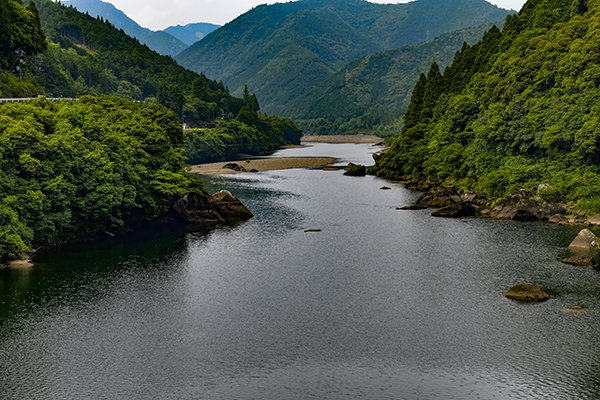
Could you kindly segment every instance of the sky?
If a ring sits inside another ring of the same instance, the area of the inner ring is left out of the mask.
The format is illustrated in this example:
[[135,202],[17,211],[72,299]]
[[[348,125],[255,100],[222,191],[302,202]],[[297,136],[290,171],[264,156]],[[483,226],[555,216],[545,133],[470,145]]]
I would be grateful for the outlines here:
[[[172,25],[183,24],[194,22],[210,22],[222,25],[258,5],[267,3],[271,4],[284,1],[252,0],[142,0],[103,0],[113,4],[141,25],[156,30],[160,30]],[[503,8],[519,10],[526,0],[487,0]],[[368,0],[375,3],[405,3],[409,0]]]

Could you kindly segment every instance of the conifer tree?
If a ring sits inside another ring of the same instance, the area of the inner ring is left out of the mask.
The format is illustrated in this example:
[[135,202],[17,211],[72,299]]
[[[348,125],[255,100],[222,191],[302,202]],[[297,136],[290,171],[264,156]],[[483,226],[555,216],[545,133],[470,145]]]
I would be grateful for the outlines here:
[[417,125],[420,121],[421,113],[423,105],[425,90],[427,83],[427,77],[422,72],[413,90],[410,103],[407,111],[404,117],[404,122],[406,127],[411,127]]

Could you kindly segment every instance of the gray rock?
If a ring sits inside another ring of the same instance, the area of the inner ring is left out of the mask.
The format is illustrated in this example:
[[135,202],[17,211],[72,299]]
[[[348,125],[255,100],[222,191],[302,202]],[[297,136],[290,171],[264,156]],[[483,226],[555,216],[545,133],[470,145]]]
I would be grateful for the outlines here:
[[561,262],[566,264],[578,266],[594,266],[598,265],[598,256],[596,255],[582,256],[584,255],[576,255],[566,258],[562,259]]
[[208,196],[195,192],[190,192],[187,195],[175,202],[173,207],[182,218],[186,222],[190,224],[202,224],[211,225],[225,222],[225,220],[214,206],[209,200]]
[[450,205],[439,209],[434,211],[431,215],[435,217],[457,218],[475,216],[477,212],[476,208],[472,204],[468,202],[459,203]]
[[224,219],[231,220],[244,220],[253,217],[252,213],[237,197],[227,190],[222,190],[208,197],[209,202],[219,213]]

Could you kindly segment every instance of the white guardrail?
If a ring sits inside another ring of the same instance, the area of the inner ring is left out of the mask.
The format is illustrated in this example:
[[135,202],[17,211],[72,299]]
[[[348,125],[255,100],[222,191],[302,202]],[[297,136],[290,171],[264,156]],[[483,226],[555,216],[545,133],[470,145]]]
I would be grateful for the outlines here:
[[0,98],[0,103],[21,102],[25,102],[38,99],[45,98],[46,100],[53,101],[77,101],[80,99],[74,98],[54,98],[36,97],[33,97],[29,98]]

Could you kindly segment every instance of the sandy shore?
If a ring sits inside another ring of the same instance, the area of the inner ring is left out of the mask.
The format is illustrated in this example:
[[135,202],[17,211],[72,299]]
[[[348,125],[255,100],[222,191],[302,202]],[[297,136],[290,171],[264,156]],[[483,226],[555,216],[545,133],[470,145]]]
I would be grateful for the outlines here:
[[370,143],[375,144],[383,143],[384,139],[380,137],[371,135],[306,135],[302,137],[302,142],[336,143],[337,144],[345,143],[366,144]]
[[225,169],[222,167],[229,163],[235,163],[241,166],[247,170],[266,171],[301,168],[320,168],[328,166],[334,163],[337,159],[329,157],[288,157],[284,158],[266,158],[237,161],[222,162],[202,164],[191,166],[189,172],[204,175],[219,175],[240,173],[232,169]]

